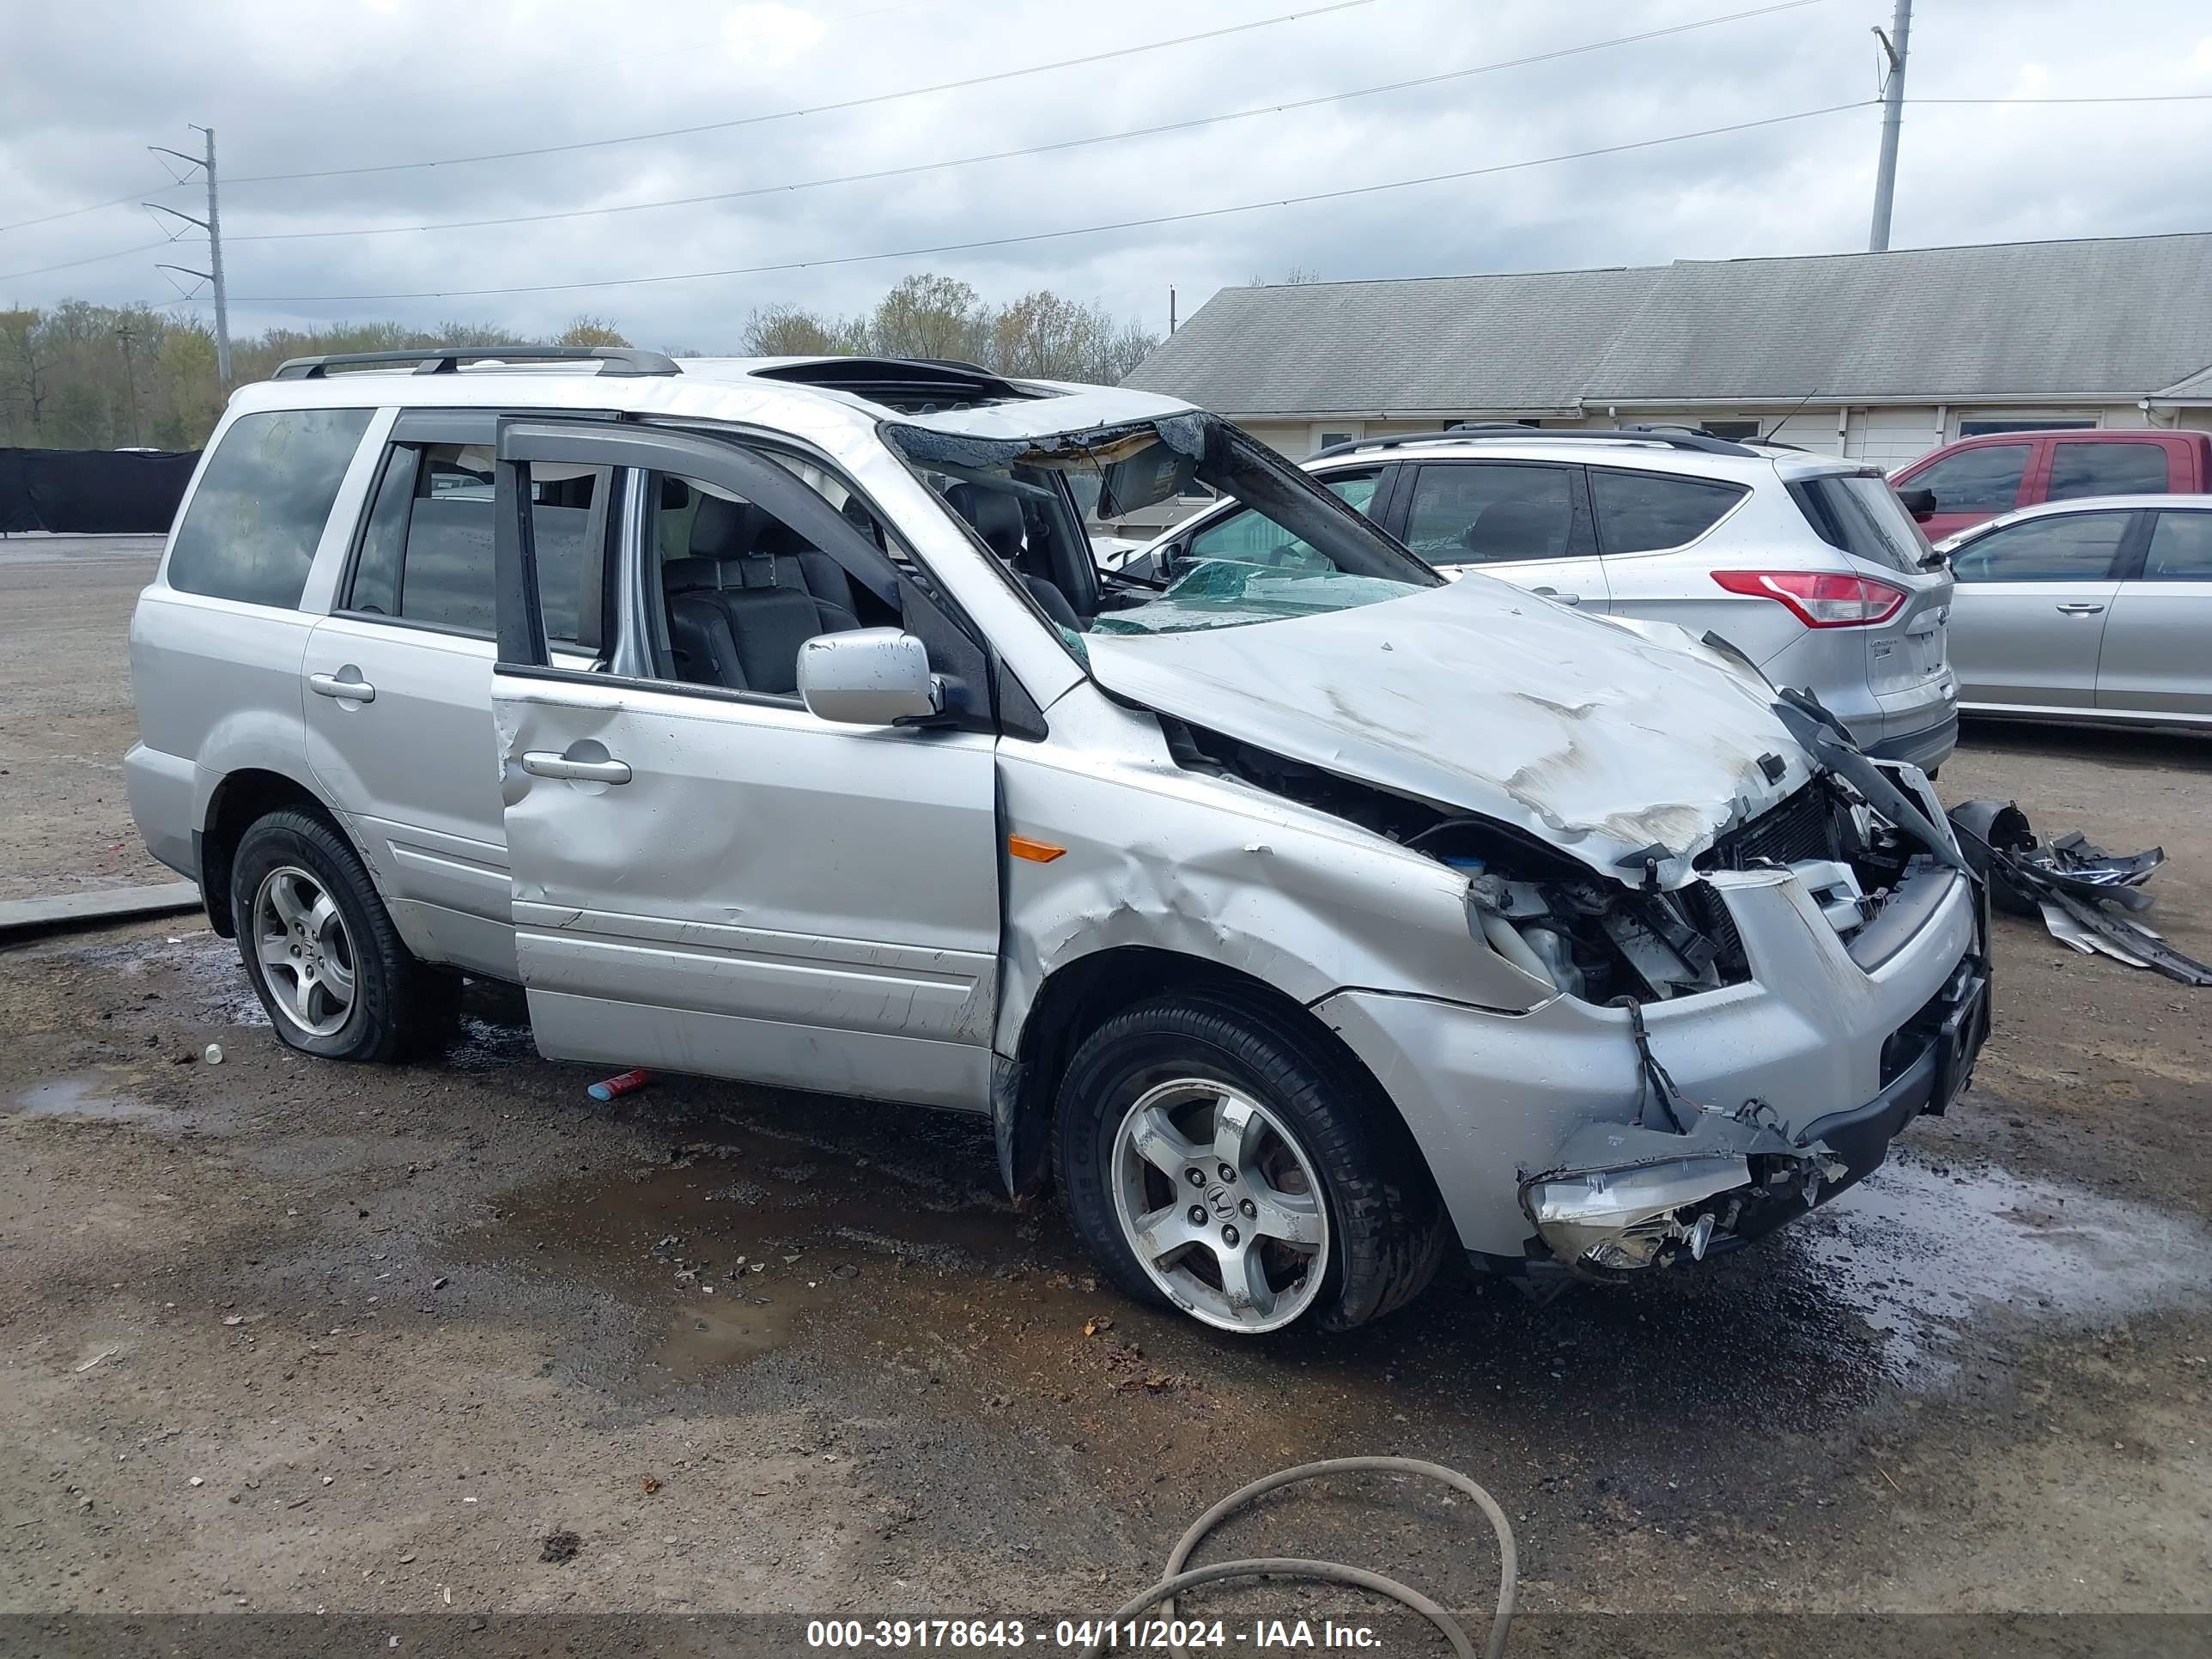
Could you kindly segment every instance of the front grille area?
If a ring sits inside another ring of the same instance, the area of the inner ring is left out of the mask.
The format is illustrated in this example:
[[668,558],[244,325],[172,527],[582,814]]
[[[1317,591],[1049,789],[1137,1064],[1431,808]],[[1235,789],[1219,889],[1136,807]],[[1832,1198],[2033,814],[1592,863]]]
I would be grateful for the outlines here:
[[1838,859],[1844,843],[1838,816],[1841,809],[1828,788],[1814,781],[1765,813],[1721,838],[1697,863],[1698,869],[1747,869],[1767,861],[1784,866],[1803,859]]

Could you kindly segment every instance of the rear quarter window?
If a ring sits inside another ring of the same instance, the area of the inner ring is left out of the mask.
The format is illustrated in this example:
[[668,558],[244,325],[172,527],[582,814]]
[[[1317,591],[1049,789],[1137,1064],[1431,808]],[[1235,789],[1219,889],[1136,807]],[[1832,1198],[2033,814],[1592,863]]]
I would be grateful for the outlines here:
[[280,608],[297,606],[329,512],[374,410],[357,408],[265,411],[241,416],[228,428],[209,462],[176,532],[167,570],[168,586],[180,591]]
[[1594,469],[1588,475],[1602,551],[1608,555],[1656,550],[1680,546],[1697,538],[1725,515],[1748,491],[1739,484],[1656,474]]

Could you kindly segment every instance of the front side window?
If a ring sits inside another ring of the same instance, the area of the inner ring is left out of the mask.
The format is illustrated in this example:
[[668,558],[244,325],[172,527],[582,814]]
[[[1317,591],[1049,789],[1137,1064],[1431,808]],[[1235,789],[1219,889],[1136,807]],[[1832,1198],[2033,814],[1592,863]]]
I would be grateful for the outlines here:
[[[345,609],[488,637],[494,630],[494,506],[491,454],[488,447],[445,443],[391,447],[365,527]],[[544,465],[532,469],[532,523],[544,621],[548,641],[596,650],[602,562],[586,552],[600,545],[593,532],[605,514],[609,470],[598,467]]]
[[1411,550],[1436,565],[1561,557],[1570,552],[1573,529],[1572,471],[1566,466],[1470,461],[1421,465],[1415,477],[1405,537]]
[[1934,492],[1936,514],[1974,513],[1996,514],[2010,511],[2016,504],[2032,448],[2027,443],[1983,446],[1954,453],[1909,479],[1908,487]]
[[297,606],[331,507],[374,411],[360,408],[281,410],[242,415],[231,424],[210,459],[174,538],[167,569],[167,584],[179,591],[266,605]]
[[1653,473],[1594,469],[1589,473],[1591,495],[1601,549],[1607,556],[1657,550],[1684,545],[1703,535],[1748,492],[1742,485]]
[[2166,448],[2157,441],[2061,441],[2054,443],[2047,500],[2057,501],[2106,495],[2164,494],[2169,489]]
[[2143,580],[2212,581],[2212,511],[2160,512],[2149,541],[2143,573]]
[[[806,641],[827,634],[900,623],[900,617],[864,585],[852,579],[839,561],[776,514],[718,484],[672,472],[646,473],[643,496],[652,520],[643,544],[659,611],[653,651],[656,678],[796,701],[799,650]],[[880,547],[887,537],[862,503],[832,482],[800,476],[828,501],[831,491],[844,498],[838,512],[845,525]]]
[[2111,577],[2118,553],[2134,515],[2125,512],[2079,514],[2032,520],[1996,530],[1955,550],[1951,560],[1954,578],[1960,582],[2032,582],[2104,580]]

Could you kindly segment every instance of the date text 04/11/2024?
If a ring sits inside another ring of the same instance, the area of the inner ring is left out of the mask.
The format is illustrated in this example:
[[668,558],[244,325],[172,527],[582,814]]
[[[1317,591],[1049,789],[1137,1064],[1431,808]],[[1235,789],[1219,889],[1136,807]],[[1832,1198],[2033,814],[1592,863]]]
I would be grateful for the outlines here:
[[1042,1625],[1035,1632],[1021,1620],[939,1619],[876,1620],[810,1620],[805,1635],[810,1648],[849,1650],[916,1649],[1018,1649],[1035,1640],[1039,1646],[1118,1652],[1240,1646],[1255,1650],[1366,1650],[1380,1646],[1379,1638],[1370,1626],[1304,1620],[1257,1619],[1241,1628],[1218,1620],[1057,1620],[1048,1635]]

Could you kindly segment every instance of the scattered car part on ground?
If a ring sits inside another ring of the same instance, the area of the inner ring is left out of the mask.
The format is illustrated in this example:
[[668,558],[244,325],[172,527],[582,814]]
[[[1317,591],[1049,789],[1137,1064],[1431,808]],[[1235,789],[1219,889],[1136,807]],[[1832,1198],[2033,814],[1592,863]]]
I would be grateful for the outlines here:
[[[1184,1532],[1171,1552],[1164,1578],[1103,1620],[1092,1621],[1084,1659],[1121,1646],[1122,1628],[1158,1607],[1160,1619],[1174,1627],[1176,1595],[1204,1584],[1243,1578],[1266,1577],[1346,1584],[1389,1598],[1420,1614],[1450,1643],[1456,1659],[1477,1659],[1478,1650],[1455,1615],[1427,1596],[1393,1578],[1342,1562],[1294,1558],[1252,1558],[1188,1567],[1189,1556],[1218,1524],[1256,1498],[1291,1485],[1338,1474],[1369,1473],[1418,1477],[1443,1483],[1468,1498],[1485,1516],[1498,1541],[1500,1560],[1499,1585],[1491,1629],[1480,1652],[1481,1659],[1503,1659],[1513,1616],[1517,1587],[1517,1547],[1510,1523],[1492,1495],[1467,1475],[1431,1462],[1398,1456],[1346,1456],[1280,1469],[1241,1487],[1211,1507]],[[1177,1659],[1189,1659],[1182,1644],[1170,1642]]]
[[2083,954],[2101,953],[2134,967],[2148,967],[2185,984],[2212,986],[2212,969],[2168,945],[2150,929],[2113,912],[2109,905],[2140,914],[2154,902],[2140,887],[2166,860],[2162,848],[2130,854],[2113,854],[2089,842],[2077,831],[2040,841],[2016,803],[1976,799],[1952,809],[1949,816],[1967,859],[1989,879],[1993,903],[2015,915],[2041,917],[2052,936]]
[[[1004,380],[968,365],[854,358],[713,362],[604,348],[520,369],[463,350],[301,361],[233,397],[131,629],[142,739],[125,760],[134,815],[156,857],[197,878],[282,1042],[325,1059],[393,1060],[440,1048],[456,1028],[462,975],[520,984],[544,1055],[988,1114],[1003,1178],[1018,1200],[1058,1188],[1078,1234],[1120,1288],[1235,1333],[1356,1326],[1411,1301],[1455,1243],[1474,1266],[1528,1281],[1639,1272],[1747,1244],[1879,1167],[1893,1137],[1963,1089],[1989,1024],[1982,903],[1919,769],[1866,755],[1821,700],[1778,694],[1741,651],[1650,618],[1548,603],[1476,570],[1449,582],[1336,489],[1202,410],[1127,390]],[[1918,568],[1911,526],[1880,479],[1826,462],[1635,434],[1572,446],[1601,498],[1653,453],[1746,469],[1767,481],[1662,480],[1789,515],[1827,576],[1858,558],[1921,620],[1911,696],[1941,706],[1941,574]],[[1208,489],[1264,529],[1255,543],[1102,568],[1073,480],[1107,513]],[[1798,592],[1818,634],[1862,599]],[[1844,543],[1823,542],[1798,491],[1823,501]]]

